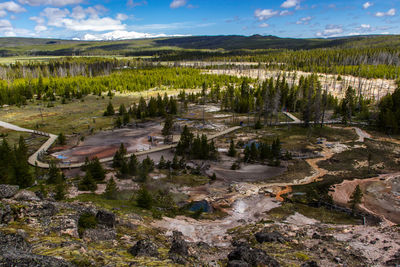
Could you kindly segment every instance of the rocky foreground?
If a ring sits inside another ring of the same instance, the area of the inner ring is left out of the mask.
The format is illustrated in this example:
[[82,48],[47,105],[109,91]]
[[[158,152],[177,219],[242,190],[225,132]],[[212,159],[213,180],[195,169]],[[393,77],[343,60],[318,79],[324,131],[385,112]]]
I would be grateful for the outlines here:
[[151,226],[152,219],[134,214],[127,214],[98,208],[95,204],[76,202],[56,202],[51,197],[45,198],[30,191],[20,190],[16,186],[0,185],[0,266],[164,266],[169,265],[224,266],[377,266],[395,266],[400,264],[400,227],[343,226],[322,224],[298,214],[284,220],[267,220],[263,218],[256,222],[247,223],[244,219],[240,225],[228,230],[229,246],[216,246],[203,242],[188,242],[188,238],[178,231],[167,231]]

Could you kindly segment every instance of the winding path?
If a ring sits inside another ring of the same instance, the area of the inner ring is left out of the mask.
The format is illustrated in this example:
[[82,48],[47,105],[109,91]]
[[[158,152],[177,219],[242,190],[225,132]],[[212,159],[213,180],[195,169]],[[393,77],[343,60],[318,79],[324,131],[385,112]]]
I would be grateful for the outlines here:
[[[57,140],[58,136],[53,134],[37,131],[20,127],[16,125],[2,121],[0,121],[0,127],[6,128],[12,130],[22,132],[26,132],[39,135],[45,136],[49,138],[36,152],[29,157],[28,161],[32,166],[36,166],[42,168],[48,169],[50,164],[40,161],[40,155],[44,154],[51,147],[53,143]],[[173,144],[167,145],[160,146],[144,151],[129,154],[125,157],[129,157],[133,154],[139,156],[153,153],[166,150],[173,148],[177,146],[177,144]],[[227,129],[216,134],[207,136],[208,140],[211,140],[237,130],[241,128],[240,126],[236,126]],[[58,164],[58,167],[62,169],[79,168],[83,166],[86,162],[77,162],[79,163],[65,164]],[[101,158],[100,161],[102,163],[113,161],[113,157]]]
[[[40,159],[40,155],[45,154],[47,151],[57,139],[57,135],[52,134],[33,130],[20,127],[16,125],[2,121],[0,121],[0,127],[6,128],[11,130],[36,134],[49,137],[49,138],[35,153],[30,156],[28,160],[29,164],[42,168],[49,168],[49,164],[41,161]],[[177,144],[173,144],[169,145],[165,145],[154,148],[152,148],[149,150],[128,154],[127,157],[129,157],[133,154],[139,156],[153,153],[170,149],[176,147]],[[232,132],[237,130],[241,128],[241,126],[236,126],[206,137],[210,140],[214,139]],[[283,114],[293,120],[289,122],[280,122],[279,124],[283,125],[290,124],[302,124],[303,122],[292,114],[288,112],[283,112]],[[84,162],[77,162],[79,163],[65,164],[58,164],[58,168],[65,169],[78,168],[84,165]],[[370,138],[370,136],[359,128],[355,128],[357,133],[360,137],[361,142],[366,138]],[[101,158],[99,162],[103,163],[112,161],[113,157]],[[338,121],[327,121],[323,124],[333,124],[338,123]]]

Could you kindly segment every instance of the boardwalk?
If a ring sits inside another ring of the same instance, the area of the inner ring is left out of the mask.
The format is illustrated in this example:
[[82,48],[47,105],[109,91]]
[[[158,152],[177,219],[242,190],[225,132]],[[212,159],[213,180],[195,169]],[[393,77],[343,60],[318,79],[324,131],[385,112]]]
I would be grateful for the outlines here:
[[[0,121],[0,127],[6,128],[12,130],[22,132],[26,132],[39,135],[45,136],[49,138],[36,152],[29,157],[28,161],[32,166],[36,166],[42,168],[48,169],[50,164],[40,161],[40,156],[46,153],[47,151],[57,139],[58,136],[53,134],[38,131],[24,128],[6,122]],[[166,145],[160,146],[144,151],[133,153],[137,156],[139,156],[153,153],[170,149],[176,147],[177,144],[172,144],[170,145]],[[216,134],[208,136],[208,140],[210,140],[237,130],[242,127],[236,126],[225,130]],[[65,164],[62,163],[57,166],[62,169],[78,168],[84,165],[84,162],[77,162],[79,163]],[[101,163],[103,163],[112,161],[113,157],[99,159]],[[127,157],[129,157],[133,154],[128,154]]]
[[[0,121],[0,127],[22,132],[26,132],[40,135],[49,137],[49,139],[33,154],[29,157],[28,161],[31,165],[46,169],[49,168],[49,164],[44,162],[40,161],[40,156],[46,153],[47,151],[57,139],[57,135],[24,128],[6,122]],[[145,155],[166,150],[173,148],[175,148],[177,144],[172,144],[170,145],[164,145],[152,148],[148,150],[134,153],[137,156]],[[241,128],[241,126],[235,126],[222,131],[212,135],[207,136],[208,140],[211,140],[230,133],[235,131]],[[286,116],[293,120],[289,122],[282,122],[278,123],[279,125],[294,124],[298,125],[304,123],[292,114],[288,112],[283,112]],[[62,163],[57,166],[62,169],[78,168],[84,165],[84,162],[80,162],[68,164]],[[99,159],[101,163],[103,163],[112,161],[112,157]],[[323,124],[332,124],[339,123],[338,121],[327,121]],[[360,135],[361,129],[354,127],[358,135]],[[370,137],[366,134],[362,136],[367,138]],[[133,154],[128,154],[127,157],[129,157]]]

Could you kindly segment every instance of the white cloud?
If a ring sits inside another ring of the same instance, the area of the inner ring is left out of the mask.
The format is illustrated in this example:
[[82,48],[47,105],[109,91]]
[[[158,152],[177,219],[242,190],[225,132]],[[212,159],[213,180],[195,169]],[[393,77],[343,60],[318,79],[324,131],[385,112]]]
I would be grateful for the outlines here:
[[294,14],[293,13],[293,12],[286,10],[284,10],[280,12],[279,15],[282,16],[286,16]]
[[0,18],[3,17],[5,17],[7,14],[7,12],[3,10],[0,10]]
[[9,30],[13,29],[12,28],[12,25],[10,21],[8,20],[2,19],[4,20],[0,20],[0,31]]
[[281,4],[281,7],[284,8],[289,8],[298,7],[300,4],[300,0],[287,0]]
[[103,17],[105,18],[91,18],[84,20],[76,20],[65,18],[62,21],[62,26],[70,30],[77,31],[110,31],[123,30],[127,27],[123,23],[122,25],[120,20],[115,20],[111,18],[107,17]]
[[184,35],[176,35],[156,34],[144,33],[132,31],[113,31],[108,33],[100,34],[86,34],[81,38],[75,38],[73,39],[80,40],[92,41],[97,40],[97,41],[101,40],[122,40],[129,39],[150,38],[164,37],[171,36],[186,36]]
[[79,4],[85,1],[83,0],[17,0],[22,4],[27,4],[33,6],[47,5],[56,6],[62,6],[78,4]]
[[343,26],[339,25],[334,25],[330,24],[325,27],[325,30],[316,33],[316,36],[319,37],[335,37],[340,36],[343,32]]
[[312,19],[312,17],[310,16],[305,17],[301,18],[295,23],[299,25],[303,24],[305,25],[309,24],[309,23]]
[[127,2],[127,6],[131,8],[133,8],[138,6],[147,5],[147,1],[145,0],[140,2],[136,2],[132,0],[128,0]]
[[5,11],[16,13],[26,12],[26,9],[24,8],[20,5],[12,1],[10,1],[6,2],[0,3],[0,11],[6,12]]
[[367,9],[372,6],[373,6],[373,3],[369,2],[365,2],[363,5],[363,9]]
[[43,24],[45,23],[45,19],[43,17],[39,17],[35,16],[34,17],[30,17],[29,19],[36,22],[38,24]]
[[43,25],[38,25],[36,26],[35,26],[34,30],[39,33],[47,30],[47,27]]
[[374,15],[374,16],[379,17],[391,16],[395,16],[396,14],[396,10],[397,9],[393,8],[391,9],[386,12],[376,12]]
[[187,1],[188,0],[173,0],[170,5],[170,8],[178,8],[186,5]]
[[85,9],[79,6],[75,7],[72,11],[72,14],[68,9],[52,8],[45,8],[40,14],[42,18],[33,17],[30,19],[36,21],[39,25],[37,26],[44,26],[43,18],[47,18],[47,25],[61,28],[65,28],[69,30],[76,31],[108,31],[125,30],[126,26],[127,25],[120,23],[124,16],[123,14],[119,14],[116,19],[108,17],[99,17],[100,14],[106,10],[103,6],[99,5],[93,7],[89,7]]
[[127,19],[130,17],[127,15],[122,13],[118,13],[116,17],[116,19],[122,21]]
[[266,28],[270,26],[270,25],[266,23],[263,23],[259,25],[259,27],[264,28]]
[[361,26],[361,29],[369,29],[372,27],[368,24],[361,24],[360,28]]
[[49,26],[62,27],[63,27],[63,19],[67,17],[70,13],[67,9],[51,8],[46,8],[39,14],[43,17],[46,17],[48,21],[47,23]]
[[257,9],[254,14],[255,17],[260,21],[267,20],[272,17],[276,16],[280,13],[277,11],[275,11],[271,9]]

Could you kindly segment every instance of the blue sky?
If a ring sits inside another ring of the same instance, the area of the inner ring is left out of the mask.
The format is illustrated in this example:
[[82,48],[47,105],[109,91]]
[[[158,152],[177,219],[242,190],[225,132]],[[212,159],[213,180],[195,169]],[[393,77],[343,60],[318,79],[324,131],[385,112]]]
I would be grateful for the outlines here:
[[284,37],[304,38],[317,37],[323,38],[339,36],[366,34],[400,34],[400,0],[358,0],[350,1],[282,0],[277,1],[255,0],[123,0],[16,0],[8,1],[0,0],[0,36],[36,37],[91,40],[120,39],[166,36],[187,35],[250,35],[257,34]]

